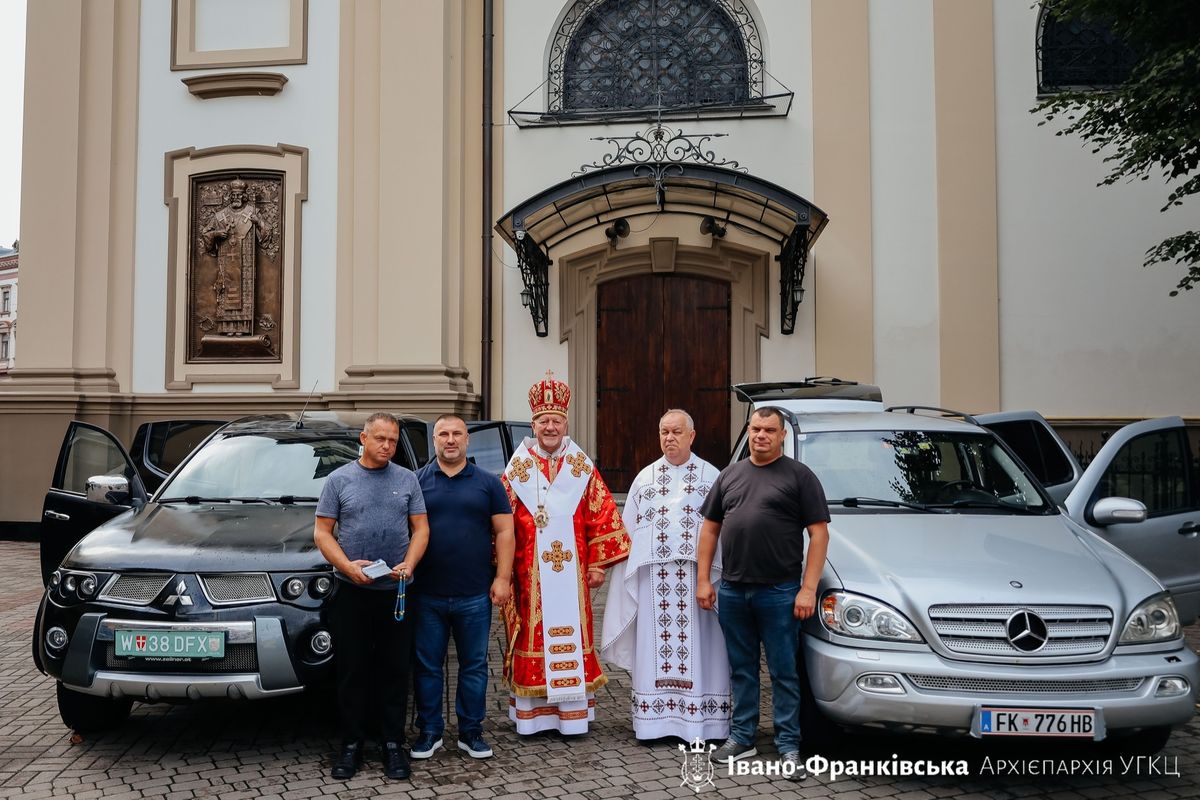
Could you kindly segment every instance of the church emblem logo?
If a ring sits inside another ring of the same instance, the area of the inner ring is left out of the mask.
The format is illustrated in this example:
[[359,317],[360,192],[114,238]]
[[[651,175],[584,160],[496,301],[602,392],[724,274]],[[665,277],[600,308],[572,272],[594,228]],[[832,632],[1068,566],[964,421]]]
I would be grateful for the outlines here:
[[714,768],[710,758],[711,751],[715,750],[716,746],[712,744],[707,744],[697,736],[689,745],[679,744],[678,748],[684,754],[681,768],[682,786],[686,786],[692,789],[696,794],[710,786],[716,787],[713,781]]

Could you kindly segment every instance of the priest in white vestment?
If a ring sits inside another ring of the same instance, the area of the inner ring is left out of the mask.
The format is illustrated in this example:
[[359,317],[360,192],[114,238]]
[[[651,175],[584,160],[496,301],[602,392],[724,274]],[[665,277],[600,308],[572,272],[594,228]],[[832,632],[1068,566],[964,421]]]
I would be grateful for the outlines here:
[[[688,740],[723,740],[729,735],[732,704],[728,660],[717,614],[699,608],[695,598],[698,543],[702,518],[699,509],[720,471],[690,451],[695,435],[693,420],[684,410],[672,409],[660,419],[659,436],[663,457],[643,469],[630,486],[622,516],[632,541],[630,559],[614,565],[603,623],[601,654],[606,661],[632,672],[632,715],[635,737],[643,740],[673,736]],[[718,582],[721,572],[719,553],[712,567],[711,581]]]

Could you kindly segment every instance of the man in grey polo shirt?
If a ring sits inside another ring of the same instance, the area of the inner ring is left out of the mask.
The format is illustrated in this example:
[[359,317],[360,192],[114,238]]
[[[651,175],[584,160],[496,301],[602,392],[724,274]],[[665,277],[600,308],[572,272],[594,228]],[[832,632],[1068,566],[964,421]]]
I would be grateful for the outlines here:
[[[399,440],[399,424],[391,414],[377,413],[368,418],[359,437],[363,448],[360,458],[332,472],[323,487],[316,511],[314,539],[323,556],[335,569],[340,582],[328,609],[328,620],[337,652],[337,691],[341,723],[342,743],[331,770],[332,778],[345,780],[353,777],[361,763],[367,723],[372,716],[380,718],[382,759],[385,775],[396,780],[410,777],[410,767],[403,748],[412,639],[409,621],[394,619],[399,580],[412,574],[427,546],[429,529],[423,497],[414,472],[391,462]],[[391,573],[372,581],[362,569],[379,558],[392,567]]]

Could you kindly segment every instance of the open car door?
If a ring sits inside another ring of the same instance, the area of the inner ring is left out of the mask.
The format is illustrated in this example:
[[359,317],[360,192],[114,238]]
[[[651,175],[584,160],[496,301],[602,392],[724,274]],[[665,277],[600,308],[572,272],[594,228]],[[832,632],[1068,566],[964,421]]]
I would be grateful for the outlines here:
[[1084,472],[1066,444],[1045,419],[1037,411],[1016,411],[977,415],[973,416],[977,423],[989,429],[1005,442],[1039,480],[1057,504],[1062,505]]
[[226,421],[201,419],[151,421],[140,425],[132,443],[130,455],[147,492],[152,494],[179,464],[214,431],[224,425]]
[[45,497],[40,532],[40,554],[41,570],[44,583],[78,541],[100,524],[146,501],[147,495],[142,482],[128,454],[116,438],[105,429],[74,420],[68,428],[59,453],[51,486]]
[[[1181,417],[1169,417],[1130,424],[1115,432],[1096,455],[1065,502],[1068,515],[1135,559],[1151,571],[1172,592],[1183,624],[1188,624],[1200,611],[1200,485],[1196,457]],[[1108,497],[1132,498],[1146,506],[1146,520],[1139,522],[1122,522],[1096,518],[1096,503]]]

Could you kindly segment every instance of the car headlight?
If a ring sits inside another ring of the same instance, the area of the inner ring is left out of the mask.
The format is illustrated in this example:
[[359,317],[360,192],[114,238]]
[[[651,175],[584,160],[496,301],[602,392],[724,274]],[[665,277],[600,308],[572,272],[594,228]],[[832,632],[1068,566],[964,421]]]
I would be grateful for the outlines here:
[[888,605],[873,599],[844,591],[833,591],[825,594],[821,601],[821,622],[832,633],[857,638],[906,642],[923,642],[922,638],[915,628],[899,611]]
[[285,596],[289,599],[296,599],[302,594],[305,588],[305,583],[300,577],[292,577],[285,581],[282,588]]
[[324,574],[313,579],[311,592],[314,596],[319,598],[327,596],[331,591],[333,587],[332,578]]
[[94,599],[107,576],[103,573],[78,572],[61,568],[52,574],[50,582],[52,598],[60,603],[71,604]]
[[1181,629],[1177,610],[1172,598],[1160,595],[1144,601],[1136,607],[1130,615],[1121,633],[1119,644],[1142,644],[1172,640],[1180,637]]

